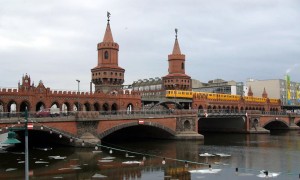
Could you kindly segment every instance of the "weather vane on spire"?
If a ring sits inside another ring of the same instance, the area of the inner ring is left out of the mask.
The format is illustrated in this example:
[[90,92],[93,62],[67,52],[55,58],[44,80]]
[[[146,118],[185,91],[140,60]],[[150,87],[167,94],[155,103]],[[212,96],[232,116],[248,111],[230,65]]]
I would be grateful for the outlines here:
[[179,29],[175,28],[175,33],[176,35],[175,36],[177,40],[177,36],[178,30]]
[[107,11],[107,15],[108,21],[107,19],[108,22],[111,20],[109,19],[111,15],[110,12]]

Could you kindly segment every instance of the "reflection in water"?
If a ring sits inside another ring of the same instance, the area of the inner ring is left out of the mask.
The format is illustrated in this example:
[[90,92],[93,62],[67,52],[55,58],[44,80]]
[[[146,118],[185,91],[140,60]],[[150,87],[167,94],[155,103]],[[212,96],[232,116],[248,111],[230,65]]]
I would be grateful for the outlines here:
[[[111,155],[108,148],[102,148],[97,151],[93,149],[79,148],[53,147],[46,151],[40,148],[30,148],[30,173],[33,179],[51,179],[55,178],[72,179],[150,179],[199,179],[203,178],[212,179],[259,179],[260,171],[265,170],[272,172],[280,173],[277,178],[280,179],[295,179],[298,177],[300,164],[300,135],[298,131],[277,131],[270,134],[254,134],[250,135],[240,134],[205,134],[205,142],[192,141],[156,140],[122,141],[117,141],[104,144],[128,151],[114,151]],[[9,152],[1,151],[0,156],[0,179],[24,179],[24,154],[21,152]],[[216,173],[199,173],[202,172],[211,172],[208,165],[211,165],[212,170],[217,169],[222,170]],[[206,153],[216,155],[214,156],[199,156]],[[167,164],[161,164],[164,157]],[[132,152],[142,152],[142,154],[135,154]],[[238,172],[234,171],[238,167]]]

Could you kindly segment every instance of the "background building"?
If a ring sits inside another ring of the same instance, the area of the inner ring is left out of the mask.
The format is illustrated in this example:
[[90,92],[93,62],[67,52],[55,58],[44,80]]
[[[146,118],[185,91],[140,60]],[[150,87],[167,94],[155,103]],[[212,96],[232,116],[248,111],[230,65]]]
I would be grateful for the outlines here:
[[260,80],[248,79],[246,83],[248,87],[252,86],[251,87],[253,94],[253,96],[260,96],[262,93],[264,88],[265,88],[269,98],[277,98],[281,100],[283,106],[284,105],[300,105],[300,100],[299,91],[300,87],[299,83],[293,82],[289,80],[285,79],[280,79],[264,80]]
[[193,91],[204,92],[208,92],[225,94],[238,95],[243,95],[247,94],[247,88],[245,87],[243,82],[227,81],[220,79],[214,79],[216,80],[211,80],[207,82],[209,83],[201,83],[201,82],[197,80],[193,80],[192,83],[192,87]]

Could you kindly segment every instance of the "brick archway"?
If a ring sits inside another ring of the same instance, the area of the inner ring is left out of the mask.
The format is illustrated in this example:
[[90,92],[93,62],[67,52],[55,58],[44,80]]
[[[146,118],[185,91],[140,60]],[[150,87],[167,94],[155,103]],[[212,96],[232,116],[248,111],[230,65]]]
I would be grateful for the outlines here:
[[[133,122],[129,123],[123,124],[110,128],[110,129],[103,132],[98,135],[99,139],[101,139],[111,134],[116,131],[120,130],[124,128],[135,126],[139,126],[138,125],[136,122]],[[148,126],[155,127],[167,132],[173,136],[177,135],[176,134],[176,132],[167,127],[161,125],[157,123],[149,122],[143,122],[145,123],[141,126]]]
[[286,125],[287,129],[289,126],[289,124],[285,121],[281,119],[271,119],[269,120],[264,122],[264,124],[261,124],[261,127],[265,127],[270,124],[276,122],[282,123],[282,124]]

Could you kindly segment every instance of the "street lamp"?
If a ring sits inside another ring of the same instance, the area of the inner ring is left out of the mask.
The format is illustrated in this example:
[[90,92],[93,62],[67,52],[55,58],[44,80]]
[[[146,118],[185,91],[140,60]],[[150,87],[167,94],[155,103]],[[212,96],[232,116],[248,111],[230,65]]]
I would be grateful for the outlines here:
[[[25,130],[25,180],[29,180],[29,158],[28,153],[29,155],[28,146],[28,126],[27,128],[28,122],[28,111],[26,106],[25,113],[25,123],[23,128],[19,128],[20,129],[15,128],[15,130],[22,130],[23,129]],[[3,142],[3,144],[15,144],[20,143],[20,141],[16,139],[16,133],[11,130],[14,130],[13,128],[10,128],[10,131],[8,133],[8,139]]]
[[77,109],[78,107],[77,111],[79,111],[80,107],[79,109],[79,90],[80,80],[77,79],[76,81],[78,82],[78,100]]

